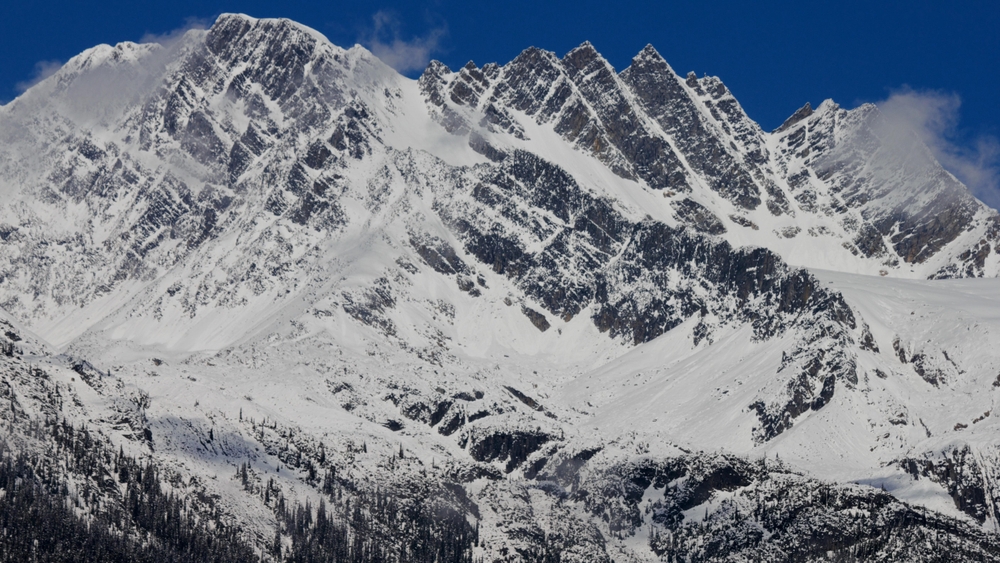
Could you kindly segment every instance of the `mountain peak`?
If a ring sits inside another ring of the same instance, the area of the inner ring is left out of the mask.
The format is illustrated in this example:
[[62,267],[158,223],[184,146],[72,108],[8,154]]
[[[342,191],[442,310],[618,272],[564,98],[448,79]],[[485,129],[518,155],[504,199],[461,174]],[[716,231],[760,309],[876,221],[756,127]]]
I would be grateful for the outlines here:
[[447,65],[440,61],[435,59],[430,61],[424,72],[425,75],[440,75],[451,74],[452,70]]
[[558,56],[552,51],[545,50],[535,46],[530,46],[517,55],[507,66],[514,68],[524,67],[531,68],[541,65],[547,67],[551,67],[558,66],[559,60]]
[[332,45],[325,35],[310,27],[286,18],[256,18],[240,13],[225,13],[220,15],[209,29],[209,34],[214,37],[217,43],[220,39],[235,40],[256,29],[255,39],[264,41],[271,40],[294,41],[306,38],[313,42]]
[[652,44],[647,44],[643,49],[632,58],[630,66],[624,72],[653,72],[659,75],[668,75],[663,73],[669,70],[672,75],[673,71],[669,64],[655,48]]
[[[826,98],[815,110],[816,113],[824,113],[840,109],[840,106],[831,98]],[[870,105],[869,103],[864,105]]]
[[572,59],[584,59],[588,60],[595,59],[599,59],[603,58],[590,41],[584,41],[583,43],[568,52],[563,58],[563,60]]
[[799,122],[813,114],[813,109],[810,103],[806,101],[805,105],[800,108],[784,121],[774,132],[777,133],[784,131]]
[[610,64],[596,49],[589,41],[586,41],[579,46],[568,52],[562,59],[563,65],[568,69],[576,69],[577,71],[585,69],[588,74],[599,70],[608,71],[614,75],[614,69]]
[[260,21],[259,19],[242,13],[233,13],[227,12],[219,15],[211,27],[244,23],[248,25],[254,25]]
[[659,61],[666,61],[655,48],[652,44],[648,44],[633,58],[633,62],[637,60],[642,61],[654,60]]

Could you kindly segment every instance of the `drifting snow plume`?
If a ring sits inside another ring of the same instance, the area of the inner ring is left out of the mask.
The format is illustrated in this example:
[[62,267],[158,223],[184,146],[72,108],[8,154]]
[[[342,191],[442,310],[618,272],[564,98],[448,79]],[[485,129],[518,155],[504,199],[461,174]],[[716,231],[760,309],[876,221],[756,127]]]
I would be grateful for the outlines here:
[[909,131],[916,135],[931,151],[940,164],[956,176],[981,200],[995,208],[1000,207],[1000,143],[996,138],[988,136],[979,137],[971,146],[962,144],[958,138],[958,126],[961,101],[959,95],[932,91],[917,91],[906,88],[892,94],[888,99],[877,104],[890,127],[898,132]]
[[63,65],[62,61],[54,60],[47,60],[37,62],[34,67],[32,78],[28,80],[19,82],[14,86],[19,94],[28,90],[28,89],[56,73]]
[[139,42],[142,43],[157,43],[168,48],[176,44],[191,30],[206,30],[211,24],[213,20],[191,17],[187,17],[183,26],[160,34],[148,32],[143,35]]

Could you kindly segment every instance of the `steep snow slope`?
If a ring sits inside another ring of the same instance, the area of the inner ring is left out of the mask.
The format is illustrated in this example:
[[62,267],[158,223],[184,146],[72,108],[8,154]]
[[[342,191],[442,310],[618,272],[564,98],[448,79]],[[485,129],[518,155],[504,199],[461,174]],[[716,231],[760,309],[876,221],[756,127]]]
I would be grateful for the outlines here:
[[[332,471],[351,496],[385,487],[417,504],[437,494],[482,530],[476,556],[533,558],[555,544],[566,559],[601,560],[672,556],[714,557],[700,546],[753,515],[757,544],[724,543],[731,557],[822,557],[827,551],[895,557],[941,531],[965,553],[997,554],[976,526],[997,527],[992,403],[998,366],[988,342],[997,317],[986,301],[997,280],[928,281],[920,278],[997,275],[995,217],[904,133],[888,130],[875,108],[805,107],[774,133],[761,132],[717,78],[678,77],[650,46],[619,74],[587,43],[563,57],[531,48],[506,65],[467,66],[455,73],[434,62],[418,82],[401,77],[359,46],[345,51],[294,22],[224,14],[209,31],[192,31],[174,46],[124,44],[92,48],[0,111],[0,304],[13,334],[39,334],[22,360],[7,337],[4,357],[43,366],[48,378],[32,380],[20,363],[6,376],[13,386],[53,385],[73,403],[36,390],[16,395],[35,418],[64,417],[94,425],[109,441],[175,472],[188,494],[215,498],[217,509],[245,523],[259,546],[273,540],[277,502],[271,491],[305,502],[330,494],[318,476]],[[811,520],[797,520],[801,506],[825,515],[842,544],[780,539]],[[951,515],[939,516],[907,506],[872,488],[882,486],[900,498]],[[881,544],[847,529],[886,534]]]

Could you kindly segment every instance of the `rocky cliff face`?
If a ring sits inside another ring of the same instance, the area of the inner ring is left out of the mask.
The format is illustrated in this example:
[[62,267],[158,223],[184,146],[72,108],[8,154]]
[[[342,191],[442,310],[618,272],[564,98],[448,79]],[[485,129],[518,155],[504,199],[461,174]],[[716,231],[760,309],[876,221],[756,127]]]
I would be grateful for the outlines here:
[[[618,75],[588,42],[561,58],[533,48],[501,68],[490,64],[480,70],[473,63],[456,72],[432,63],[420,81],[432,113],[451,132],[469,137],[472,147],[489,147],[494,161],[502,151],[484,140],[482,129],[492,133],[514,132],[519,139],[526,137],[522,128],[511,129],[511,112],[517,112],[549,127],[582,152],[590,153],[618,176],[662,193],[670,201],[672,219],[740,244],[752,243],[774,249],[797,264],[825,267],[792,247],[822,246],[850,271],[915,277],[996,276],[996,267],[988,260],[994,212],[985,207],[938,164],[912,133],[893,126],[870,104],[849,112],[828,101],[815,111],[807,104],[771,135],[762,131],[745,113],[723,83],[714,77],[678,76],[650,45]],[[782,242],[803,234],[815,240],[794,245]]]
[[[433,62],[417,82],[398,75],[362,48],[340,49],[314,31],[291,22],[227,15],[171,46],[123,44],[92,48],[0,111],[0,300],[8,333],[0,342],[15,422],[65,417],[92,425],[106,442],[172,471],[179,495],[213,498],[210,514],[245,522],[254,544],[275,558],[294,555],[311,524],[288,515],[289,503],[324,497],[354,534],[407,545],[419,537],[455,536],[432,547],[486,560],[688,558],[692,560],[869,557],[903,560],[933,534],[970,559],[996,557],[995,540],[978,529],[996,523],[989,480],[965,478],[974,455],[939,462],[958,429],[940,410],[941,401],[978,414],[985,398],[963,399],[994,381],[994,357],[951,343],[912,332],[901,312],[911,301],[884,307],[867,293],[841,293],[856,278],[818,279],[808,267],[882,276],[894,296],[920,293],[896,278],[996,276],[996,214],[975,199],[906,133],[890,130],[875,108],[803,107],[774,133],[761,131],[717,77],[678,76],[651,46],[619,73],[587,42],[563,57],[532,47],[504,66],[469,64],[456,72]],[[397,535],[386,494],[407,509]],[[991,323],[988,312],[965,312],[957,324]],[[845,481],[895,486],[891,495]],[[905,505],[911,498],[952,516]],[[59,465],[69,482],[90,479]],[[350,515],[352,501],[374,520]],[[432,526],[428,507],[448,517]],[[44,438],[19,446],[44,451]],[[776,452],[790,464],[767,465]],[[977,437],[969,451],[991,447]]]

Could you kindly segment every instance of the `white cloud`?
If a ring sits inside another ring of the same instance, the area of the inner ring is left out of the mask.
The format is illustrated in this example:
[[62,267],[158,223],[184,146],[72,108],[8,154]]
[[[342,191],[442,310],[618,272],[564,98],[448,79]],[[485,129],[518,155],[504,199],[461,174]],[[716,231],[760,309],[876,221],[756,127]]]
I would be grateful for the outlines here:
[[19,94],[24,92],[35,85],[57,72],[63,65],[62,61],[54,60],[49,60],[45,61],[41,61],[35,64],[32,77],[28,80],[16,83],[15,88]]
[[157,43],[165,47],[170,47],[181,39],[188,31],[195,30],[203,30],[208,28],[212,22],[211,20],[202,18],[188,17],[185,21],[184,25],[176,29],[158,34],[148,32],[142,36],[139,43]]
[[432,54],[440,50],[440,40],[447,34],[447,28],[443,25],[435,27],[422,37],[415,37],[408,41],[401,38],[398,17],[393,13],[381,10],[373,15],[373,29],[369,36],[361,41],[372,53],[386,64],[402,73],[424,70],[429,62]]
[[[147,33],[140,39],[139,43],[157,43],[169,49],[179,42],[189,30],[205,29],[211,24],[211,20],[190,17],[185,20],[184,26],[159,34]],[[47,60],[36,63],[31,79],[15,83],[15,90],[21,94],[58,71],[65,63],[57,60]]]
[[919,91],[905,88],[891,94],[888,99],[876,104],[883,115],[894,126],[907,128],[915,133],[931,151],[944,168],[953,174],[969,188],[976,197],[995,208],[1000,208],[1000,141],[990,136],[981,136],[970,143],[962,142],[958,129],[961,101],[957,94],[932,91]]

